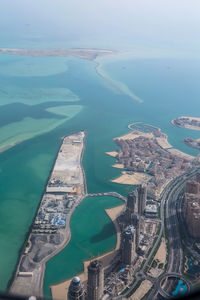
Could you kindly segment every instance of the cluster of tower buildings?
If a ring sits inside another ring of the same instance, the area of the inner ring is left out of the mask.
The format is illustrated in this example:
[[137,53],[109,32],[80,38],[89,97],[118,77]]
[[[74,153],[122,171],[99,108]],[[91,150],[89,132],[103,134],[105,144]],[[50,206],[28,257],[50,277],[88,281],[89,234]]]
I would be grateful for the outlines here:
[[199,231],[200,225],[200,173],[198,173],[194,179],[190,180],[186,183],[183,206],[183,212],[189,234],[194,238],[200,238],[200,229]]
[[136,259],[139,247],[140,237],[141,226],[145,212],[146,201],[147,195],[147,189],[146,185],[140,185],[138,188],[132,191],[128,195],[127,200],[127,204],[125,214],[123,219],[125,228],[122,234],[121,250],[122,252],[121,258],[122,260],[122,264],[128,265],[132,265]]
[[86,293],[83,286],[81,282],[79,277],[74,277],[71,282],[68,291],[68,300],[87,300],[85,299],[92,300],[98,300],[102,299],[104,291],[104,271],[103,267],[102,262],[98,260],[94,260],[89,264],[88,269],[87,291]]
[[[142,222],[145,211],[146,200],[147,194],[147,189],[146,185],[141,185],[136,189],[132,191],[128,194],[127,201],[126,209],[121,219],[121,235],[120,260],[120,264],[124,267],[129,267],[133,265],[136,261],[137,257],[137,252],[139,247],[140,231],[141,222]],[[78,277],[74,277],[71,282],[68,291],[68,300],[99,300],[103,298],[104,292],[104,270],[102,262],[98,260],[95,260],[89,263],[88,270],[88,275],[87,286],[85,291],[83,285]]]

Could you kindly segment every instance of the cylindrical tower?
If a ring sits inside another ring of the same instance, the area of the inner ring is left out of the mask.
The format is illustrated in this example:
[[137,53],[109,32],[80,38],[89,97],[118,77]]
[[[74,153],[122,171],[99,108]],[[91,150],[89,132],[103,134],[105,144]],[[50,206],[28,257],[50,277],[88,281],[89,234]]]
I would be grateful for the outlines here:
[[68,290],[68,300],[85,300],[85,297],[84,290],[79,277],[74,277],[71,282]]
[[104,271],[103,267],[102,262],[98,260],[93,260],[88,267],[88,273],[87,292],[87,299],[90,300],[99,300],[102,298],[104,290]]

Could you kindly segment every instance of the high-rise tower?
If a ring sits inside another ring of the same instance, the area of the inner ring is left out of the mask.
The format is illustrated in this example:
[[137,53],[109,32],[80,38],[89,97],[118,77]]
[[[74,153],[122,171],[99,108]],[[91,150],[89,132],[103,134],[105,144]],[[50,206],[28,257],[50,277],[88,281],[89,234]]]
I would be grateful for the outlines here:
[[102,262],[98,260],[93,260],[88,267],[88,273],[87,292],[87,299],[90,300],[98,300],[102,299],[103,294],[104,290],[104,271],[103,267]]
[[144,184],[143,184],[139,186],[138,189],[138,211],[139,215],[143,215],[145,210],[146,203],[147,193],[147,186]]
[[125,229],[125,230],[122,235],[122,263],[127,265],[131,265],[133,263],[136,256],[135,248],[136,248],[135,242],[136,236],[136,231],[134,226],[130,225]]
[[84,290],[79,277],[74,277],[71,282],[68,290],[68,300],[85,300],[85,297]]
[[133,214],[135,211],[136,204],[138,201],[138,192],[137,190],[133,190],[128,194],[127,198],[126,213],[126,218],[127,224],[133,224]]

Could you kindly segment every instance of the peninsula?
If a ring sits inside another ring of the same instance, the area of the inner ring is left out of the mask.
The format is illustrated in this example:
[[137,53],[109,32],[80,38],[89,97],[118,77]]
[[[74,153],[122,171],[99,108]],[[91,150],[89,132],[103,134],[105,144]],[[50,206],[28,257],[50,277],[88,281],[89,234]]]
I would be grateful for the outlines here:
[[175,126],[188,129],[195,130],[200,130],[200,118],[194,117],[190,117],[182,116],[180,117],[179,117],[171,121],[171,123]]
[[131,124],[128,127],[130,131],[128,134],[114,139],[115,142],[119,147],[115,152],[105,152],[109,155],[117,159],[117,163],[112,166],[123,169],[121,176],[112,180],[112,182],[130,185],[137,185],[145,183],[148,183],[148,194],[154,199],[159,199],[160,196],[165,186],[173,179],[184,172],[190,167],[194,157],[186,154],[172,147],[168,142],[167,135],[161,132],[161,130],[153,126],[139,122]]
[[[91,299],[90,294],[90,285],[95,290],[100,290],[103,296],[97,299],[128,299],[134,297],[138,299],[153,299],[150,293],[170,294],[168,288],[163,279],[171,278],[171,274],[176,274],[177,278],[185,278],[182,273],[182,247],[177,246],[178,226],[172,217],[175,213],[173,205],[177,208],[177,200],[181,196],[186,181],[199,171],[199,159],[188,155],[174,148],[168,143],[167,136],[154,126],[140,122],[129,125],[130,132],[126,135],[113,139],[118,146],[118,150],[106,153],[119,161],[113,167],[123,168],[123,184],[131,184],[129,180],[140,182],[139,186],[127,194],[126,204],[106,211],[111,218],[116,228],[117,240],[115,249],[91,261],[84,262],[84,272],[77,277],[51,286],[53,299],[66,299],[66,295],[73,295],[73,287],[77,289],[77,282],[79,282],[80,293],[85,294],[87,299]],[[93,266],[101,264],[101,269],[95,267],[95,275],[100,279],[91,281],[91,277],[94,272]],[[170,239],[166,238],[165,229],[170,234]],[[177,282],[175,277],[174,284]]]
[[23,56],[72,56],[88,60],[95,60],[97,57],[116,53],[117,52],[112,50],[98,49],[88,49],[82,48],[62,49],[46,49],[42,50],[32,49],[28,49],[8,48],[0,48],[0,54],[25,55]]
[[10,292],[14,294],[42,296],[43,291],[43,280],[45,268],[45,263],[64,248],[70,240],[71,236],[69,224],[72,213],[86,195],[86,188],[84,172],[82,166],[82,159],[84,148],[85,132],[81,131],[66,137],[64,137],[55,162],[44,193],[37,212],[21,254],[17,268],[10,287]]

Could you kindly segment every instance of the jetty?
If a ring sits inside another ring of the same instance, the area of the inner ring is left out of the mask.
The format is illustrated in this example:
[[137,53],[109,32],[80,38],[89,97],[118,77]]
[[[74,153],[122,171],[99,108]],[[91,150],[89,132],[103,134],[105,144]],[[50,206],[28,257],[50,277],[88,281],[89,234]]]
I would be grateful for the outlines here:
[[10,286],[9,293],[18,294],[26,296],[34,295],[35,296],[43,296],[43,282],[46,262],[64,248],[70,240],[71,236],[69,224],[71,215],[75,209],[85,197],[86,191],[86,187],[84,171],[82,167],[82,160],[85,142],[85,131],[81,131],[69,136],[64,137],[51,173],[47,182],[46,188],[43,195],[33,222],[21,253],[17,267]]

